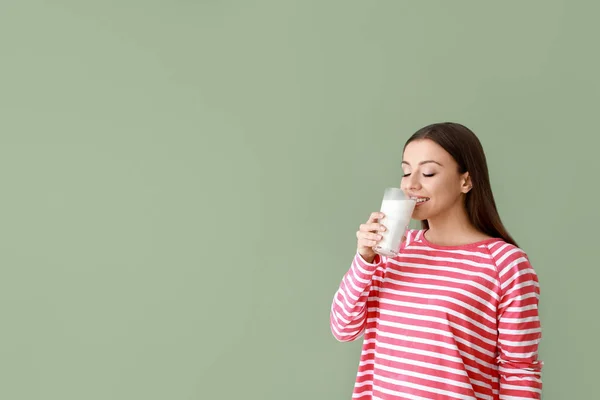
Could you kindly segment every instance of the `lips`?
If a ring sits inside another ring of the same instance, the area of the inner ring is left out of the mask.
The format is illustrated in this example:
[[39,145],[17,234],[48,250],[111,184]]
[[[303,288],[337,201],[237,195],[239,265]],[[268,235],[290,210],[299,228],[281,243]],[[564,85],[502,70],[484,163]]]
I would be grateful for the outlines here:
[[426,197],[422,197],[412,196],[411,199],[416,201],[416,206],[417,206],[421,205],[430,200],[430,198]]

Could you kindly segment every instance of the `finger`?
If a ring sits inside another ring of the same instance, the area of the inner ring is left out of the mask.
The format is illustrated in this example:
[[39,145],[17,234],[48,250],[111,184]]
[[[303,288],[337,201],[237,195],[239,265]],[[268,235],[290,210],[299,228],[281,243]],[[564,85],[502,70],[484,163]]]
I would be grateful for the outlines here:
[[384,218],[384,214],[380,212],[372,212],[367,222],[367,224],[371,223],[376,222],[380,219]]
[[369,232],[363,232],[360,237],[361,239],[375,241],[380,241],[382,238],[382,236],[378,234]]
[[382,232],[386,230],[385,226],[379,223],[374,222],[376,223],[362,224],[360,225],[359,230],[359,231],[366,232]]
[[359,247],[365,247],[369,248],[373,247],[378,243],[376,242],[378,241],[361,239],[358,243]]

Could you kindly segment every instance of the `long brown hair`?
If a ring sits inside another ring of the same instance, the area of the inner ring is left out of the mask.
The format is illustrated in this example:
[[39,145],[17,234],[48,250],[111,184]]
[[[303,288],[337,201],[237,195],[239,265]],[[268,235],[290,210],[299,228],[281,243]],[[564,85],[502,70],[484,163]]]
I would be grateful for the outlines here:
[[[461,174],[468,172],[472,183],[472,188],[466,195],[465,206],[470,221],[478,230],[492,237],[501,238],[506,242],[517,246],[515,241],[505,228],[498,213],[491,187],[486,158],[482,145],[476,135],[469,128],[457,123],[446,122],[428,125],[420,129],[409,138],[404,147],[414,140],[425,139],[432,140],[446,150],[456,161]],[[423,229],[429,229],[428,220],[421,221]]]

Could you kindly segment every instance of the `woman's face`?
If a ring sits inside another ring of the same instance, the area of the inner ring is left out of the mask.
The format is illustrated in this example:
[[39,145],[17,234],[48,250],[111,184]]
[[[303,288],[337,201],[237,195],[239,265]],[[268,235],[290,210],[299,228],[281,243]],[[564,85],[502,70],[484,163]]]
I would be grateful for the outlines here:
[[403,156],[402,166],[404,174],[401,183],[401,188],[410,196],[418,200],[412,218],[418,220],[429,220],[445,216],[457,211],[464,211],[464,196],[471,188],[471,183],[467,173],[459,174],[458,165],[451,155],[435,142],[428,139],[421,139],[410,142],[406,147]]

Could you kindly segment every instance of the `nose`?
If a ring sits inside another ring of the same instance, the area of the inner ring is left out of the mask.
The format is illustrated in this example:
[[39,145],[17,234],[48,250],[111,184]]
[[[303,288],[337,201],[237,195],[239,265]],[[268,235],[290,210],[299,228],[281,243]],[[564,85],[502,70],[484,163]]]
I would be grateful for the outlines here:
[[406,191],[415,192],[421,189],[421,185],[417,174],[413,173],[410,174],[410,175],[402,178],[402,181],[401,188]]

